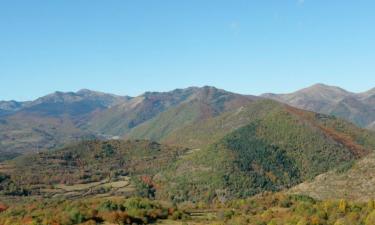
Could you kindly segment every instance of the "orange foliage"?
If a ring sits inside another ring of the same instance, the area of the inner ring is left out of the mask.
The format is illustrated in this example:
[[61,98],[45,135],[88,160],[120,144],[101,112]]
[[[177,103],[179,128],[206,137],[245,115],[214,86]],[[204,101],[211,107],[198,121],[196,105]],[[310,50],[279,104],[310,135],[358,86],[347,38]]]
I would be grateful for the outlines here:
[[0,203],[0,212],[2,212],[8,209],[8,206],[4,205],[5,204]]
[[290,106],[286,106],[287,111],[304,119],[310,122],[310,124],[318,128],[323,131],[326,136],[343,145],[347,147],[352,153],[352,154],[358,158],[360,158],[368,154],[369,152],[368,150],[359,145],[349,136],[338,132],[331,128],[326,127],[316,122],[309,116],[309,112],[291,107]]

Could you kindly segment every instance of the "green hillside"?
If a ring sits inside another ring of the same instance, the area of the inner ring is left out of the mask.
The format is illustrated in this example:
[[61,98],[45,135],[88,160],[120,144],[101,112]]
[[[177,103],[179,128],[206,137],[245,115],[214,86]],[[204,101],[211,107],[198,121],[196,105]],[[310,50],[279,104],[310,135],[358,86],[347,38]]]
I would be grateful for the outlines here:
[[218,116],[225,112],[234,110],[246,105],[254,101],[252,98],[231,93],[216,89],[211,88],[201,90],[185,102],[171,108],[152,119],[131,130],[129,134],[125,136],[130,139],[134,138],[149,139],[159,141],[164,140],[167,136],[172,135],[174,132],[183,127],[192,124],[197,124],[210,118]]
[[253,100],[254,96],[246,96],[233,93],[212,87],[205,86],[201,88],[194,87],[183,89],[179,89],[169,92],[148,92],[125,103],[118,105],[100,113],[93,117],[89,124],[88,129],[101,134],[120,136],[124,135],[129,138],[148,139],[152,139],[158,141],[175,130],[183,125],[194,122],[217,115],[228,110],[245,105]]
[[[193,148],[200,148],[219,140],[227,134],[251,122],[263,117],[269,113],[279,109],[282,105],[273,101],[267,100],[258,100],[249,103],[241,107],[236,108],[219,116],[213,117],[183,126],[181,126],[172,133],[162,138],[161,141],[169,144],[185,146]],[[170,118],[171,121],[173,118]]]
[[[349,123],[332,117],[300,110],[267,100],[258,102],[245,108],[208,120],[208,125],[202,123],[191,127],[200,133],[188,132],[187,127],[182,134],[175,133],[183,144],[188,142],[201,134],[205,134],[198,143],[202,146],[212,141],[216,142],[206,147],[195,149],[172,166],[161,177],[159,181],[165,188],[161,189],[160,196],[176,201],[182,201],[189,200],[198,201],[203,199],[209,201],[216,199],[227,199],[250,196],[265,191],[278,191],[312,178],[336,167],[350,165],[353,161],[366,155],[375,148],[375,135],[365,130],[360,129]],[[243,126],[227,134],[226,133],[237,126],[241,126],[241,121]],[[199,126],[209,128],[209,130],[200,130],[195,128]],[[252,115],[252,117],[245,119],[243,115]],[[184,136],[190,133],[194,136]],[[253,108],[255,105],[262,106]],[[216,129],[221,131],[217,134]],[[224,127],[228,129],[219,129]]]
[[[276,133],[281,135],[281,131],[286,134],[291,131],[288,126],[282,127],[286,116],[296,124],[290,128],[299,129],[304,125],[314,130],[318,129],[328,138],[347,146],[359,155],[365,154],[366,150],[361,145],[368,148],[373,146],[373,133],[361,129],[350,123],[338,118],[301,110],[281,104],[271,100],[257,100],[245,106],[223,114],[213,118],[209,118],[203,121],[183,126],[161,140],[163,143],[186,146],[193,148],[200,148],[218,141],[227,134],[249,123],[262,119],[268,123],[272,122],[275,129],[280,129],[264,135],[266,137],[273,138],[272,133]],[[292,137],[284,135],[277,137],[287,139]]]
[[209,110],[209,106],[202,104],[197,101],[190,103],[185,103],[162,113],[158,116],[133,129],[129,134],[125,135],[128,139],[137,138],[141,138],[153,140],[160,140],[164,137],[171,133],[177,128],[188,124],[197,121],[202,114],[205,109]]
[[202,89],[198,88],[188,88],[186,89],[178,89],[168,92],[147,92],[140,96],[136,97],[125,103],[117,105],[95,115],[91,120],[87,126],[88,129],[101,134],[116,136],[121,136],[127,133],[132,129],[145,122],[151,119],[170,108],[183,102]]

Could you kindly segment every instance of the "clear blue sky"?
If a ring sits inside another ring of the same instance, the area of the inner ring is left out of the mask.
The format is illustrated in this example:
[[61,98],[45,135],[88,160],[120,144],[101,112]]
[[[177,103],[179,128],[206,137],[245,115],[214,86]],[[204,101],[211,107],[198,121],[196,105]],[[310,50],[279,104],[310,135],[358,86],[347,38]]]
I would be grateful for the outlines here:
[[26,100],[35,98],[57,90],[72,91],[85,88],[125,95],[137,95],[147,90],[160,91],[169,90],[179,87],[210,85],[241,93],[258,94],[265,92],[289,92],[319,82],[340,86],[352,91],[362,91],[375,87],[375,1],[371,0],[183,0],[71,0],[57,1],[35,0],[0,0],[0,99]]

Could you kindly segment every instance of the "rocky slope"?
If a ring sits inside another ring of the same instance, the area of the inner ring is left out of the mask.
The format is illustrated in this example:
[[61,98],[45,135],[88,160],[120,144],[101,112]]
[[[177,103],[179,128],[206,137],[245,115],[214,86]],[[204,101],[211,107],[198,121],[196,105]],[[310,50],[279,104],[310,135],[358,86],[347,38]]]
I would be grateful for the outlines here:
[[335,170],[317,176],[314,180],[300,184],[288,191],[287,193],[308,195],[317,199],[347,199],[366,202],[374,198],[375,192],[375,154],[371,154],[355,163],[346,165]]

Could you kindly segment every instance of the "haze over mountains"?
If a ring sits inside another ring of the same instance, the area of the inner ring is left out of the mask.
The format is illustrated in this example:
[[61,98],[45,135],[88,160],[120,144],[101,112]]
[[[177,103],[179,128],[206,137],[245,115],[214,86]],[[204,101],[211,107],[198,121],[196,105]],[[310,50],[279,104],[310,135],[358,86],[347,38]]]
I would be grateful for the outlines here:
[[2,113],[0,125],[1,152],[15,152],[36,151],[42,149],[50,149],[65,143],[90,138],[118,138],[128,133],[134,128],[158,115],[162,112],[178,107],[188,106],[192,109],[183,113],[193,113],[186,116],[193,121],[203,118],[217,115],[224,111],[241,106],[256,98],[252,96],[245,96],[228,92],[211,87],[178,89],[170,92],[149,92],[137,97],[123,97],[86,90],[82,90],[75,93],[71,92],[66,93],[57,92],[30,102],[1,102]]
[[30,151],[53,148],[71,141],[76,141],[94,136],[88,131],[79,128],[88,122],[93,113],[106,109],[112,106],[128,100],[129,98],[85,90],[81,90],[76,93],[69,92],[69,93],[58,92],[39,98],[34,101],[24,102],[1,102],[2,115],[0,118],[0,148],[2,152],[15,152],[20,153]]
[[[51,149],[69,142],[95,138],[141,138],[162,141],[176,142],[174,131],[187,129],[195,123],[207,119],[211,118],[247,105],[260,98],[255,96],[249,96],[228,92],[224,90],[206,86],[201,88],[195,87],[174,90],[169,92],[147,92],[137,97],[121,96],[92,91],[84,89],[77,92],[56,92],[32,101],[23,102],[5,101],[0,101],[0,152],[14,153],[31,152],[43,149]],[[318,84],[290,94],[262,94],[261,98],[268,98],[282,102],[298,108],[335,116],[349,120],[361,127],[375,129],[375,89],[358,94],[349,92],[337,87]]]

